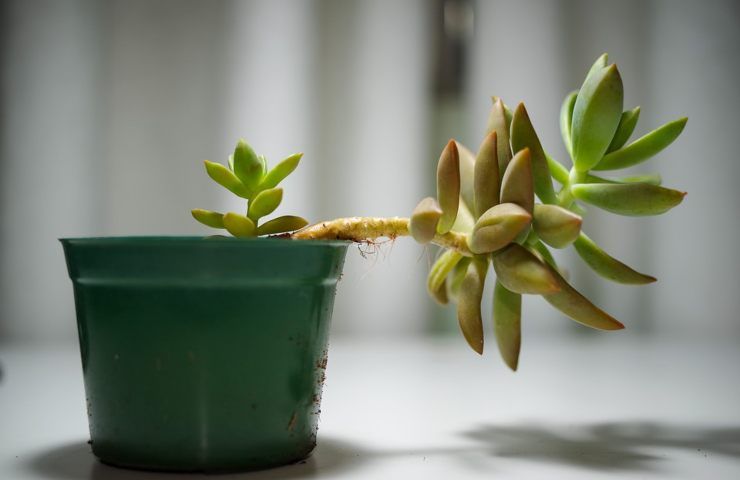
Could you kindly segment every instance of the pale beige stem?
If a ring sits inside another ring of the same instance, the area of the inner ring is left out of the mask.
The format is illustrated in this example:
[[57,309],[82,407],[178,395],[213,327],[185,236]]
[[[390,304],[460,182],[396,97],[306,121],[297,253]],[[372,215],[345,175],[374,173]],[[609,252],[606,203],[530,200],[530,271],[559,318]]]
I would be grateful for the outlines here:
[[[292,234],[291,238],[305,240],[311,239],[338,240],[348,240],[356,242],[372,241],[382,237],[393,239],[402,236],[409,236],[409,219],[400,217],[385,218],[371,217],[351,217],[322,222],[304,228]],[[452,249],[466,256],[473,255],[468,247],[465,234],[451,231],[443,235],[436,234],[431,243],[444,247]]]

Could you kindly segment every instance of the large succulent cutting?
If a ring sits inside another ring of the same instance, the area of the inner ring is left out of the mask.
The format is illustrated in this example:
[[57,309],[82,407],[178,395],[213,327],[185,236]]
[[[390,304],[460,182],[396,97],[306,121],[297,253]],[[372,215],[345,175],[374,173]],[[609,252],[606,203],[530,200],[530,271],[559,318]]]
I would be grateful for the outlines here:
[[[437,173],[437,198],[423,198],[410,218],[410,232],[419,243],[428,243],[437,235],[449,232],[466,235],[470,253],[446,249],[433,265],[428,278],[428,292],[440,303],[457,302],[458,320],[465,339],[476,352],[482,353],[484,340],[480,305],[489,264],[495,272],[493,307],[494,330],[501,355],[509,368],[517,369],[521,338],[521,295],[526,294],[540,295],[557,309],[576,321],[593,328],[609,330],[623,329],[622,323],[594,305],[564,279],[549,250],[573,245],[579,256],[598,274],[610,280],[625,284],[646,284],[656,281],[654,277],[639,272],[610,256],[582,231],[583,202],[620,215],[654,215],[663,213],[681,202],[686,193],[660,186],[660,176],[651,175],[617,178],[605,178],[593,175],[592,171],[615,170],[633,166],[650,158],[672,143],[682,131],[687,119],[674,120],[625,146],[638,123],[639,107],[623,112],[623,84],[616,65],[608,65],[606,53],[594,63],[580,89],[569,94],[563,103],[560,121],[562,137],[573,164],[570,170],[549,156],[543,148],[522,102],[511,112],[501,99],[494,98],[486,135],[476,155],[454,140],[447,144],[440,158]],[[561,185],[556,191],[552,179]]]
[[437,165],[437,196],[422,199],[409,217],[378,218],[356,217],[320,222],[308,227],[301,217],[283,216],[259,226],[258,219],[274,210],[280,202],[282,191],[275,186],[296,167],[300,156],[290,156],[267,173],[264,158],[256,156],[249,146],[240,141],[228,167],[206,162],[207,173],[217,182],[248,201],[247,215],[192,210],[193,216],[206,225],[226,229],[235,236],[252,236],[292,231],[292,239],[342,239],[362,242],[381,237],[393,238],[410,235],[421,244],[433,243],[443,248],[427,279],[429,294],[440,303],[457,302],[457,317],[464,337],[473,350],[482,354],[484,342],[481,303],[489,270],[495,273],[493,308],[494,331],[504,363],[516,371],[521,343],[521,295],[539,295],[561,312],[579,323],[601,330],[624,329],[623,324],[596,306],[567,282],[548,248],[574,247],[579,256],[598,274],[617,283],[640,285],[654,282],[656,278],[639,272],[610,256],[582,231],[584,209],[580,202],[622,215],[654,215],[663,213],[680,203],[686,193],[660,186],[660,176],[646,175],[606,178],[590,172],[624,169],[648,160],[672,143],[684,129],[686,117],[668,123],[627,145],[639,118],[639,107],[623,112],[623,84],[616,65],[609,65],[606,53],[592,65],[581,88],[565,97],[559,121],[563,140],[573,163],[570,170],[546,153],[522,102],[512,112],[501,99],[494,97],[485,136],[476,154],[452,139],[445,147]]

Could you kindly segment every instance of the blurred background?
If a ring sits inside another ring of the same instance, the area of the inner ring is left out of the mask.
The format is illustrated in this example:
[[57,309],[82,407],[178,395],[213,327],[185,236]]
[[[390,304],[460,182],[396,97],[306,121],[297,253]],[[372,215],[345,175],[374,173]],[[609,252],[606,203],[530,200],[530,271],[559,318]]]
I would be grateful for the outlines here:
[[[669,335],[740,338],[740,256],[736,246],[740,233],[740,160],[737,156],[740,59],[740,7],[736,1],[619,1],[312,0],[196,1],[174,0],[37,0],[0,2],[0,342],[76,341],[72,291],[58,238],[67,236],[209,234],[188,214],[191,208],[234,210],[242,206],[204,175],[202,159],[223,161],[241,136],[273,162],[298,150],[306,154],[297,174],[288,179],[282,211],[301,214],[313,221],[351,215],[407,216],[421,197],[434,193],[434,171],[439,152],[451,136],[476,149],[483,135],[491,95],[501,96],[510,106],[524,101],[546,149],[565,162],[557,124],[561,99],[579,85],[595,57],[606,51],[619,66],[626,87],[625,108],[643,107],[636,137],[682,115],[691,118],[682,136],[664,153],[634,171],[662,173],[665,184],[690,192],[682,206],[658,218],[623,218],[590,211],[585,230],[617,258],[660,279],[656,284],[640,288],[609,284],[585,269],[568,251],[558,252],[577,286],[629,326],[624,335],[658,339]],[[397,336],[455,333],[454,312],[437,307],[425,294],[424,279],[434,252],[401,239],[368,255],[351,248],[336,302],[333,329],[338,335]],[[524,300],[524,337],[546,335],[554,339],[587,333],[536,298]]]

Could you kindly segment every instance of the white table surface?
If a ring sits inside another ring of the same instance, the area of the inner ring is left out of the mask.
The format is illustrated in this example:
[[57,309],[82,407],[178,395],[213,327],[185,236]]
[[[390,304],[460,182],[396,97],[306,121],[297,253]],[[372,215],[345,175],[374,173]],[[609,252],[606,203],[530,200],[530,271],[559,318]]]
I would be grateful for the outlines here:
[[[356,342],[337,338],[331,345],[317,450],[305,463],[260,472],[216,476],[219,480],[324,478],[359,479],[538,479],[665,478],[740,479],[740,345],[734,338],[719,342],[634,340],[624,336],[590,336],[566,341],[526,341],[518,374],[506,372],[491,344],[483,359],[470,352],[460,339]],[[4,371],[0,386],[0,480],[202,478],[206,475],[158,474],[124,470],[103,465],[90,454],[80,364],[76,347],[0,347],[0,367]]]

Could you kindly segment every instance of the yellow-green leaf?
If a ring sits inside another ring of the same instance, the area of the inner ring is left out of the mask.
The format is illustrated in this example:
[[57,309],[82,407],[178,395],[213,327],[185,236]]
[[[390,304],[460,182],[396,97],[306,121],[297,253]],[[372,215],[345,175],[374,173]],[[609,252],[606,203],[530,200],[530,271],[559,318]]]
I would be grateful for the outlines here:
[[507,289],[501,283],[497,281],[494,288],[493,311],[494,329],[500,353],[504,361],[513,371],[517,371],[521,342],[521,295],[513,292]]
[[224,228],[223,218],[223,214],[218,212],[210,211],[202,209],[194,209],[190,211],[192,215],[196,220],[205,225],[214,228]]
[[257,232],[258,236],[268,235],[296,231],[308,225],[308,220],[298,216],[287,215],[275,218],[268,221],[258,227]]
[[579,235],[582,222],[582,218],[578,215],[564,208],[554,205],[544,205],[538,204],[534,206],[533,225],[534,230],[541,240],[555,248],[563,248],[574,242]]
[[477,221],[470,238],[469,247],[474,254],[490,253],[500,249],[514,241],[517,237],[530,223],[532,219],[531,214],[515,203],[504,203],[489,208]]
[[530,149],[524,148],[516,153],[509,164],[503,178],[501,188],[501,203],[514,203],[524,208],[527,212],[532,213],[534,204],[534,193]]
[[454,140],[450,140],[443,151],[438,162],[437,175],[437,198],[443,213],[437,226],[437,232],[441,234],[447,233],[453,226],[458,212],[460,193],[460,170],[458,150]]
[[559,183],[563,185],[569,182],[569,170],[564,166],[556,160],[549,155],[546,154],[547,161],[550,172],[553,178]]
[[275,166],[265,175],[260,184],[260,190],[268,189],[276,187],[279,183],[292,173],[297,167],[304,153],[297,153],[287,157]]
[[575,167],[578,172],[585,172],[597,165],[604,155],[613,138],[622,113],[623,99],[623,89],[621,77],[615,65],[611,65],[590,74],[579,91],[574,108],[571,128],[572,152]]
[[459,292],[457,310],[458,321],[464,337],[467,342],[472,349],[479,354],[482,354],[484,345],[481,309],[481,303],[487,267],[487,262],[479,259],[474,259],[470,264],[464,278]]
[[436,294],[440,287],[444,282],[448,275],[459,261],[463,258],[463,255],[452,250],[446,250],[434,263],[428,275],[427,282],[427,289],[430,295],[436,299]]
[[680,203],[687,193],[650,184],[639,183],[635,184],[594,184],[578,184],[571,186],[571,193],[578,199],[613,213],[631,216],[657,215],[666,212]]
[[236,237],[240,237],[244,238],[249,237],[254,237],[256,234],[256,228],[254,222],[245,216],[230,212],[223,215],[223,220],[224,226],[230,234]]
[[283,194],[282,188],[272,188],[260,192],[255,198],[250,201],[248,212],[248,217],[256,222],[260,218],[272,213],[280,204],[282,200]]
[[493,264],[498,280],[508,289],[519,294],[546,294],[555,292],[560,288],[556,279],[549,268],[533,254],[520,245],[514,243],[499,252],[492,255]]
[[510,111],[507,115],[507,109],[501,98],[493,97],[493,104],[489,115],[488,124],[486,130],[487,135],[492,132],[496,132],[497,138],[497,156],[499,176],[499,180],[505,171],[508,164],[512,157],[510,146],[510,128],[512,117]]
[[475,208],[477,218],[492,207],[498,204],[500,192],[500,184],[499,167],[497,155],[497,133],[493,131],[486,136],[479,149],[474,168],[474,186]]
[[529,149],[531,160],[531,175],[533,176],[534,190],[543,203],[553,204],[557,202],[556,195],[552,183],[551,175],[548,166],[546,156],[523,103],[520,103],[514,111],[511,126],[511,144],[513,152],[518,152],[524,149]]
[[412,213],[409,223],[409,228],[411,235],[418,243],[425,244],[431,242],[436,233],[437,225],[442,215],[442,211],[435,198],[427,197],[420,201]]
[[[464,204],[467,205],[472,214],[474,207],[474,173],[476,157],[469,149],[459,142],[455,141],[458,152],[460,175],[460,196]],[[458,211],[458,216],[461,214]]]
[[457,300],[461,286],[467,272],[468,266],[473,259],[470,257],[463,257],[455,266],[447,278],[447,297],[451,300]]
[[249,189],[227,168],[221,164],[205,160],[204,162],[206,171],[210,178],[233,193],[243,198],[248,198],[250,193]]
[[579,237],[574,243],[574,247],[579,255],[595,272],[603,277],[618,283],[637,285],[648,284],[656,281],[656,278],[636,271],[630,267],[610,256],[603,250],[584,233],[581,233]]
[[582,324],[596,329],[607,330],[616,330],[625,328],[623,324],[593,304],[568,283],[557,271],[548,265],[547,267],[558,283],[560,288],[558,292],[542,295],[545,300],[570,318]]
[[244,140],[240,140],[237,145],[233,154],[233,167],[234,173],[247,188],[252,191],[258,186],[264,174],[264,162],[259,158],[251,147]]
[[625,147],[607,154],[594,168],[594,170],[611,170],[627,168],[645,161],[659,153],[673,142],[682,132],[688,119],[684,117],[666,124],[636,140]]
[[617,129],[611,142],[607,149],[607,153],[614,151],[622,147],[627,141],[632,134],[638,122],[640,113],[640,107],[638,106],[631,110],[626,111],[622,113]]
[[[568,94],[564,100],[560,112],[560,125],[561,135],[568,154],[572,156],[571,133],[571,127],[573,112],[578,93],[577,90]],[[548,157],[548,164],[550,159]]]

